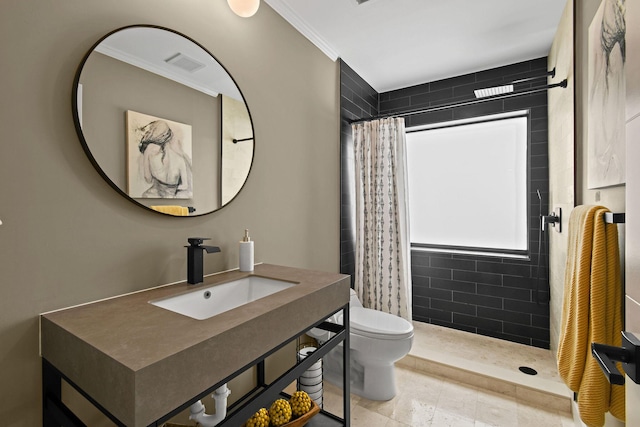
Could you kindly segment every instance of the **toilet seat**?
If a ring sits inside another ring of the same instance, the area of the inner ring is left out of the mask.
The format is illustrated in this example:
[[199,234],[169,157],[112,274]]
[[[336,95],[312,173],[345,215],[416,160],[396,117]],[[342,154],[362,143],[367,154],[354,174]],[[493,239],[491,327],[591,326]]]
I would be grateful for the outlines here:
[[352,307],[350,310],[350,332],[359,335],[372,338],[387,340],[400,340],[410,338],[413,334],[413,325],[406,320],[397,316],[387,313],[371,309],[359,307]]

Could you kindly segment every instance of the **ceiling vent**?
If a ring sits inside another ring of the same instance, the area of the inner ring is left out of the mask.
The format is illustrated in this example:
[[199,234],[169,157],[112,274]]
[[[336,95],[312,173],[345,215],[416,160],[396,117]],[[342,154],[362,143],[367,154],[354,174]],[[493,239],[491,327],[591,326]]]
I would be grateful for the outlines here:
[[177,53],[164,61],[169,64],[171,64],[184,70],[188,72],[192,73],[200,69],[205,67],[205,64],[195,60],[181,53]]

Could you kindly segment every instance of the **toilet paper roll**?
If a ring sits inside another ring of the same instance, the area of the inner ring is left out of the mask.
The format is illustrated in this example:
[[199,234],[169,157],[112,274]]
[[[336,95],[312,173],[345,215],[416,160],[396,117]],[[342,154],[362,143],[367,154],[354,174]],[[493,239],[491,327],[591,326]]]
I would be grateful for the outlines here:
[[[298,380],[299,389],[306,392],[312,400],[322,408],[323,397],[322,368],[322,359],[320,359],[312,365],[309,369],[302,373]],[[315,347],[307,347],[299,350],[298,354],[299,360],[303,360],[310,354],[317,350]]]
[[321,389],[319,392],[313,393],[308,393],[310,398],[313,400],[314,400],[320,407],[322,404],[323,393]]
[[318,384],[322,384],[322,378],[321,376],[317,376],[312,378],[303,377],[299,377],[298,381],[299,381],[301,385],[308,386],[314,386]]
[[318,392],[322,392],[323,388],[323,385],[321,381],[320,383],[313,385],[303,385],[299,388],[304,391],[311,396],[313,394],[317,394]]
[[302,373],[301,377],[311,378],[318,377],[322,375],[322,368],[320,364],[318,367],[315,367],[315,363],[310,369]]
[[298,353],[301,360],[305,358],[311,353],[317,350],[317,348],[315,347],[306,347],[301,349],[300,349]]

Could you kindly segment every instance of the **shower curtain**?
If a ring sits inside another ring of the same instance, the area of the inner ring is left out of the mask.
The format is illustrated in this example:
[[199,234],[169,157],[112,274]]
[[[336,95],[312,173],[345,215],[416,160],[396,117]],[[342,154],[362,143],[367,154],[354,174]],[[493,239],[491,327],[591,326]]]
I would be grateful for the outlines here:
[[407,192],[405,128],[403,118],[390,118],[354,124],[352,128],[354,141],[356,214],[356,249],[355,290],[364,306],[396,315],[411,321],[411,282],[409,228]]

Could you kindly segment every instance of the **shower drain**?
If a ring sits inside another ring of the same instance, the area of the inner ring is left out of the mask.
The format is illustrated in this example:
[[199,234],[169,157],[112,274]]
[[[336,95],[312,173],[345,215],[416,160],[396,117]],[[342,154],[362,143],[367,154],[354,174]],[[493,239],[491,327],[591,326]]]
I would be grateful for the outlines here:
[[524,366],[522,366],[518,368],[520,371],[528,375],[537,375],[537,371],[535,369],[528,367]]

